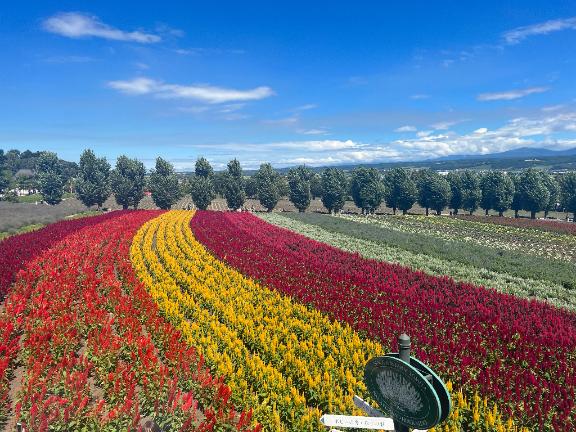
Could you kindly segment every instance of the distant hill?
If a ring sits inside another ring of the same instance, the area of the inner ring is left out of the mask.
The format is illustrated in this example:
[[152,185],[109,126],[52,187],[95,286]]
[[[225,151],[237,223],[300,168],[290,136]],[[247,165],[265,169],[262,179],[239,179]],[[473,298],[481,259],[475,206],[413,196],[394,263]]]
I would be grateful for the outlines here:
[[453,155],[432,159],[435,161],[459,160],[476,159],[474,160],[491,159],[527,158],[551,157],[570,156],[576,156],[576,148],[556,151],[544,148],[536,148],[523,147],[510,150],[504,152],[481,155]]

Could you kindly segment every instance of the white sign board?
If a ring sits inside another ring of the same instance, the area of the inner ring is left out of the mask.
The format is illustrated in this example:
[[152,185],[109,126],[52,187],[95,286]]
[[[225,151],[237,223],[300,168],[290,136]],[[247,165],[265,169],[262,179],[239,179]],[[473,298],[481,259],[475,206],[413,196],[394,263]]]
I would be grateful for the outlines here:
[[325,414],[319,419],[324,426],[335,427],[352,428],[381,430],[394,431],[394,425],[393,420],[389,418],[379,417],[348,416],[344,415],[335,415]]

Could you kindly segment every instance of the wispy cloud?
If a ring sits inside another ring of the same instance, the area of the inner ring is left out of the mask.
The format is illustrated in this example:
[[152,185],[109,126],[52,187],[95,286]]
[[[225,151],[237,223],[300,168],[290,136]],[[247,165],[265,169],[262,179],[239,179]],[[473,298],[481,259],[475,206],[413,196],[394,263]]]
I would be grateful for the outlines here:
[[87,56],[65,55],[60,56],[52,56],[43,58],[42,61],[49,63],[63,64],[66,63],[86,63],[95,61],[96,59],[92,57]]
[[411,99],[416,100],[421,100],[430,98],[430,95],[426,94],[414,94],[410,96]]
[[394,132],[404,133],[407,132],[416,132],[417,130],[418,129],[414,126],[408,125],[404,125],[406,126],[402,126],[395,129]]
[[489,93],[482,93],[477,96],[477,100],[482,101],[511,100],[522,98],[532,94],[542,93],[547,91],[550,89],[547,87],[530,87],[532,88],[519,89],[501,92]]
[[308,135],[327,135],[330,133],[325,129],[300,129],[297,131],[299,134]]
[[297,124],[299,120],[299,116],[290,116],[290,117],[275,119],[271,119],[263,120],[262,123],[264,124],[273,125],[284,126],[288,126]]
[[521,27],[505,32],[503,35],[505,42],[509,44],[516,44],[531,36],[540,35],[545,35],[554,32],[571,29],[576,31],[576,17],[572,17],[570,18],[551,20],[544,22]]
[[75,12],[64,12],[53,15],[43,21],[43,27],[46,31],[70,38],[78,38],[97,37],[111,40],[137,42],[140,43],[155,43],[160,41],[161,37],[155,34],[147,33],[140,31],[126,31],[118,29],[104,23],[96,16]]
[[274,93],[270,87],[263,86],[247,90],[241,90],[224,88],[208,85],[188,85],[169,84],[156,80],[144,77],[141,77],[130,80],[122,81],[112,81],[108,82],[108,86],[125,94],[134,95],[151,95],[161,98],[188,99],[198,100],[204,102],[212,104],[234,102],[238,102],[263,99],[272,96]]
[[300,112],[301,111],[307,111],[309,110],[318,108],[318,105],[314,104],[306,104],[304,105],[303,105],[293,108],[292,111]]

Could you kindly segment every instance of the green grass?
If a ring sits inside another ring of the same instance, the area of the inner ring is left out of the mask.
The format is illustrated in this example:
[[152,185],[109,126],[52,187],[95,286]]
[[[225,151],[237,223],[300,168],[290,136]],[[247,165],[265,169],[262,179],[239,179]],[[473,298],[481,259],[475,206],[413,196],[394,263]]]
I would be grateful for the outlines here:
[[400,232],[367,223],[361,223],[325,215],[304,213],[304,214],[291,213],[284,216],[292,219],[315,225],[331,232],[343,234],[370,241],[375,243],[399,248],[415,253],[428,255],[442,260],[460,263],[480,269],[486,269],[496,273],[506,274],[525,279],[542,280],[551,282],[576,291],[576,268],[573,264],[545,258],[523,254],[516,251],[499,250],[463,242],[444,240],[436,237],[415,233]]
[[4,231],[0,232],[0,240],[2,240],[7,237],[14,235],[22,234],[28,232],[32,231],[37,230],[45,226],[46,225],[40,224],[31,224],[19,228],[15,230],[11,231]]

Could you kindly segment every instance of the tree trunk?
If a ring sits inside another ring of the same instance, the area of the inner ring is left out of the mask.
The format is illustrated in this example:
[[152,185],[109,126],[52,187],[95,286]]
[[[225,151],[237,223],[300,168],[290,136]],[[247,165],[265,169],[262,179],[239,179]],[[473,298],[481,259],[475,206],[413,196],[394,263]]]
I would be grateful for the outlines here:
[[470,210],[469,213],[470,216],[474,215],[473,214],[473,210]]
[[441,210],[436,210],[436,215],[441,215]]
[[574,212],[573,217],[573,221],[571,222],[576,223],[576,212]]
[[128,205],[127,204],[123,204],[123,210],[127,210],[128,209]]
[[405,215],[407,215],[407,210],[402,210],[402,214]]
[[516,219],[519,218],[519,210],[515,210],[515,214],[514,216]]
[[458,208],[454,208],[453,214],[456,215],[458,215]]
[[393,215],[396,215],[396,209],[397,211],[396,207],[391,208],[393,209]]
[[266,210],[268,211],[266,212],[271,213],[273,209],[271,208]]
[[549,214],[549,210],[545,210],[544,215],[545,219],[547,219]]
[[305,211],[306,210],[301,208],[297,210],[299,210],[299,213],[304,213]]
[[531,211],[531,219],[536,219],[536,211]]
[[503,217],[503,211],[499,211],[499,217]]
[[485,216],[488,216],[489,214],[489,210],[487,209],[485,209]]
[[426,212],[426,216],[429,216],[429,209],[427,206],[425,210]]

